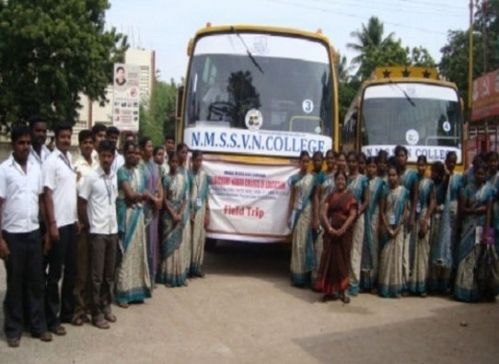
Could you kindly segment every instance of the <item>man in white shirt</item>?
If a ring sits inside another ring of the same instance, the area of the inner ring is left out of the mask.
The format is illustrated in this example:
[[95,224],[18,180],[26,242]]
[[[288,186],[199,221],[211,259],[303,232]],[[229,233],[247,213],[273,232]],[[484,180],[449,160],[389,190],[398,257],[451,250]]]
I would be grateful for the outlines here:
[[115,154],[113,162],[111,168],[114,174],[117,174],[118,169],[122,167],[125,163],[124,157],[118,152],[118,142],[120,133],[119,129],[113,126],[111,126],[107,128],[106,132],[107,140],[108,140],[114,145],[115,149]]
[[[87,316],[90,312],[90,292],[88,284],[90,280],[89,275],[89,252],[88,235],[86,231],[80,231],[78,239],[77,269],[74,294],[75,294],[75,308],[72,320],[72,325],[80,326],[89,321]],[[93,145],[93,140],[92,131],[85,129],[80,131],[78,136],[80,153],[74,164],[77,175],[77,190],[80,191],[88,175],[94,170],[98,168],[99,164],[92,159]]]
[[100,166],[86,177],[83,186],[79,191],[78,208],[80,219],[89,232],[91,285],[91,311],[93,324],[100,329],[109,329],[109,322],[115,322],[116,318],[111,311],[111,305],[113,294],[116,255],[118,244],[118,231],[116,207],[116,199],[118,195],[117,182],[117,177],[111,168],[114,158],[115,148],[111,141],[106,140],[101,142],[98,149]]
[[92,153],[92,157],[95,163],[97,164],[99,163],[98,154],[97,150],[101,141],[106,140],[106,136],[107,128],[104,124],[100,123],[95,123],[91,129],[93,138],[94,146],[93,144],[94,149]]
[[[46,317],[48,329],[57,335],[65,335],[66,331],[60,322],[71,322],[74,311],[74,293],[77,259],[76,223],[77,219],[77,173],[74,168],[70,151],[72,128],[69,124],[58,124],[54,131],[56,147],[43,164],[43,174],[44,198],[48,230],[52,244],[48,254],[48,272],[46,285],[45,300]],[[64,276],[62,285],[61,298],[59,294],[59,282],[61,278],[64,266]]]
[[46,120],[42,117],[38,116],[34,116],[29,119],[29,124],[31,131],[32,140],[32,144],[29,157],[35,161],[41,166],[51,152],[45,144],[47,136],[47,124]]
[[31,130],[25,127],[17,127],[12,130],[11,136],[13,151],[12,155],[0,165],[0,208],[2,212],[0,222],[1,231],[0,240],[0,258],[5,260],[5,264],[7,276],[7,286],[4,304],[4,328],[8,345],[12,347],[18,347],[23,330],[24,322],[29,323],[32,336],[37,337],[44,341],[52,341],[52,335],[48,332],[45,318],[43,297],[44,285],[42,266],[43,257],[39,224],[39,211],[42,204],[41,195],[43,191],[41,170],[38,164],[29,157],[31,144]]

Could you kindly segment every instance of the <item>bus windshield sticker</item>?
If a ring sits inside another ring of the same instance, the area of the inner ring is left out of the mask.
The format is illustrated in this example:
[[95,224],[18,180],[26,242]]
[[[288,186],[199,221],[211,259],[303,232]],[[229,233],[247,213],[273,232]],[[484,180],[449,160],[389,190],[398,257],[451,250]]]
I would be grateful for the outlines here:
[[314,130],[316,134],[321,134],[322,132],[322,130],[320,126],[317,126]]
[[442,126],[443,130],[448,133],[449,132],[451,131],[451,125],[449,121],[445,121]]
[[309,114],[313,112],[314,108],[314,104],[312,100],[310,99],[305,99],[304,101],[303,99],[302,108],[304,113]]
[[257,109],[251,109],[246,113],[245,118],[245,123],[248,129],[253,130],[258,130],[262,127],[263,123],[263,116],[261,112]]
[[409,129],[406,133],[406,140],[409,145],[417,145],[419,141],[419,133],[414,129]]

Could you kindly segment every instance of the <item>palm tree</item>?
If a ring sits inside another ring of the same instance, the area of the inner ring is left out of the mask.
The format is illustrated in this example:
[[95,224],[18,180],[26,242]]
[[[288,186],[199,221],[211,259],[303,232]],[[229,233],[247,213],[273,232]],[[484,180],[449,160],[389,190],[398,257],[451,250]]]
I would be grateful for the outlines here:
[[392,48],[397,41],[393,40],[394,34],[393,32],[384,37],[384,25],[376,16],[369,18],[367,25],[362,23],[362,29],[354,31],[350,34],[357,42],[348,43],[347,47],[357,52],[359,54],[352,59],[352,63],[360,65],[358,74],[363,78],[367,77],[370,73],[372,71],[371,66],[367,66],[373,58],[373,55],[382,54],[389,49]]

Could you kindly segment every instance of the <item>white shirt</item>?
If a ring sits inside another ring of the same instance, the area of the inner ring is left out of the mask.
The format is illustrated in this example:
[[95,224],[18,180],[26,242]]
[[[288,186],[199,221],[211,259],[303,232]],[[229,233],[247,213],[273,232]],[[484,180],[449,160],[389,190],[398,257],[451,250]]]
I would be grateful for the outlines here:
[[77,211],[76,207],[77,197],[77,174],[73,166],[71,154],[67,151],[67,159],[59,149],[55,148],[43,164],[43,186],[52,190],[53,196],[54,211],[57,227],[61,227],[75,223],[77,220]]
[[74,164],[75,170],[80,173],[80,177],[77,181],[77,190],[79,191],[83,184],[85,177],[89,175],[93,170],[95,170],[99,167],[99,163],[97,162],[92,158],[90,158],[91,162],[91,164],[89,164],[85,158],[81,155],[80,155],[76,160]]
[[0,197],[5,200],[2,213],[2,229],[10,233],[29,233],[39,228],[39,196],[43,191],[41,170],[39,166],[36,162],[29,158],[26,167],[26,174],[11,154],[9,158],[0,165]]
[[117,176],[111,170],[109,175],[106,175],[100,165],[97,170],[93,171],[86,177],[83,185],[79,192],[79,196],[87,201],[87,214],[90,227],[90,233],[95,234],[116,234],[118,230],[116,207],[116,200],[118,195],[117,182]]
[[124,157],[116,151],[115,152],[115,157],[112,164],[111,169],[111,171],[115,174],[117,174],[117,172],[125,163]]
[[48,147],[44,144],[41,147],[40,152],[40,156],[39,156],[32,146],[31,148],[29,158],[29,159],[36,162],[41,166],[43,163],[51,153],[51,152]]

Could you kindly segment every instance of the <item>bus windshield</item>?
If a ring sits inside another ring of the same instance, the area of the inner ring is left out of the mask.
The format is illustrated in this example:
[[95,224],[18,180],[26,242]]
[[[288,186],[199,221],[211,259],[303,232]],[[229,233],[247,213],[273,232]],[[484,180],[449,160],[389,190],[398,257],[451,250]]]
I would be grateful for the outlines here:
[[452,87],[418,83],[388,83],[388,84],[368,86],[365,90],[362,106],[362,139],[363,151],[375,155],[379,149],[385,149],[391,152],[396,144],[405,145],[409,148],[409,160],[414,163],[419,155],[426,155],[429,161],[442,160],[448,151],[457,151],[459,162],[461,158],[461,131],[462,121],[461,108],[457,93]]
[[321,42],[302,38],[256,33],[235,33],[203,36],[196,42],[190,66],[184,120],[186,126],[216,126],[232,128],[251,128],[253,121],[251,117],[256,115],[255,124],[259,130],[308,133],[331,136],[333,108],[332,97],[333,87],[329,54],[327,46]]

